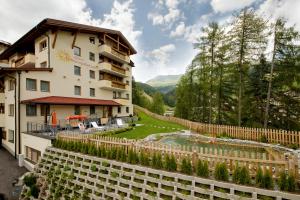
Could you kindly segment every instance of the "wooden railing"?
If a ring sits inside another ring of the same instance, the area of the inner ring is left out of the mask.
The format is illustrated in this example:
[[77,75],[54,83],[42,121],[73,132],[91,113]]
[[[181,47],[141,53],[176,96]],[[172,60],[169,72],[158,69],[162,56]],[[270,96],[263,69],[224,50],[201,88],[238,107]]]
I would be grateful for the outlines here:
[[210,169],[214,169],[215,165],[220,162],[226,163],[231,174],[236,166],[236,165],[245,166],[249,169],[251,176],[255,176],[257,170],[260,166],[264,170],[270,170],[274,177],[279,177],[281,171],[288,170],[298,178],[298,170],[297,157],[293,155],[266,156],[266,154],[258,151],[242,151],[238,154],[228,150],[214,147],[194,147],[179,145],[169,145],[153,142],[147,142],[140,140],[124,139],[113,137],[108,137],[90,134],[85,135],[77,133],[59,133],[57,137],[58,139],[66,141],[75,141],[94,145],[98,147],[103,145],[107,148],[122,147],[128,150],[131,149],[136,151],[136,152],[161,153],[162,156],[167,155],[174,155],[179,160],[189,157],[195,166],[198,159],[209,161],[208,162]]
[[207,133],[217,137],[218,136],[225,135],[229,137],[246,140],[259,141],[264,137],[266,137],[268,143],[272,143],[285,145],[289,146],[290,145],[296,145],[300,147],[300,131],[291,131],[276,129],[253,128],[247,127],[242,127],[223,125],[206,124],[204,123],[194,122],[187,120],[175,117],[165,116],[159,115],[151,112],[146,109],[136,105],[134,105],[134,108],[143,112],[157,119],[173,122],[179,124],[188,128],[189,129],[202,134]]
[[125,75],[126,73],[125,69],[123,69],[123,68],[118,66],[111,63],[110,62],[111,66],[111,70],[119,73]]
[[115,81],[111,81],[111,86],[117,88],[122,89],[126,89],[126,87],[125,83]]

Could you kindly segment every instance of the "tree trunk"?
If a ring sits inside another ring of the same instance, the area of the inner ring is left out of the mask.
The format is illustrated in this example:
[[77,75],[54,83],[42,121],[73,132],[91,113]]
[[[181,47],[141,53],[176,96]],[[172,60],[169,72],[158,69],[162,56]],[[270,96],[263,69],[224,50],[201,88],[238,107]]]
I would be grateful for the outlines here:
[[221,65],[220,69],[219,82],[219,83],[218,100],[218,124],[221,124],[221,111],[222,91],[223,72],[223,68]]
[[243,19],[242,26],[242,32],[240,48],[239,57],[238,65],[239,71],[239,84],[238,101],[238,126],[241,126],[242,106],[242,96],[243,78],[243,74],[242,70],[243,64],[244,50],[244,46],[245,28],[245,23],[246,13],[246,9],[244,9]]
[[270,74],[270,78],[268,86],[267,98],[265,110],[264,127],[265,128],[267,128],[268,124],[269,111],[270,99],[271,97],[272,83],[273,74],[275,62],[275,55],[277,39],[276,35],[277,21],[276,24],[274,28],[274,39],[273,52],[271,65]]

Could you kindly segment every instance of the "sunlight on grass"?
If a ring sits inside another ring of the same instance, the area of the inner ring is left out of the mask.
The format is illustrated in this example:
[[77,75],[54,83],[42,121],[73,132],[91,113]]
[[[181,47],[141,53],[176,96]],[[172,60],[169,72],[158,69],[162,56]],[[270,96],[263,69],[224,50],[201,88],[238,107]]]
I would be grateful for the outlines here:
[[113,136],[117,137],[132,139],[141,139],[146,137],[149,135],[157,133],[163,133],[174,132],[176,131],[185,129],[186,128],[182,126],[175,123],[159,120],[147,115],[143,112],[139,112],[138,114],[141,119],[142,120],[137,121],[136,124],[144,124],[141,126],[137,126],[132,129],[132,130],[121,133],[115,135]]

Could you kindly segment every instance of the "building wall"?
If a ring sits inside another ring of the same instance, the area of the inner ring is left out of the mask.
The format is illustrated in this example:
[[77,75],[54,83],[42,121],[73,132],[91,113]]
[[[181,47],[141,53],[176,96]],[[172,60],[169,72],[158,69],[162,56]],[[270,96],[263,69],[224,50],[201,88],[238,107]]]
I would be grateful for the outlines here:
[[[44,61],[48,62],[48,47],[50,50],[50,68],[54,68],[52,72],[44,71],[22,71],[20,77],[20,101],[49,96],[58,96],[96,99],[113,100],[113,90],[101,89],[99,85],[99,70],[100,66],[99,59],[99,53],[100,53],[98,36],[84,33],[79,33],[76,38],[75,45],[81,48],[81,56],[74,56],[72,46],[74,35],[70,32],[62,31],[58,31],[55,46],[53,46],[55,34],[49,31],[45,34],[49,35],[49,45],[48,38],[44,35],[35,39],[35,67],[39,68]],[[8,116],[8,104],[14,104],[14,90],[8,91],[9,78],[5,78],[5,83],[6,87],[5,94],[5,120],[0,122],[5,124],[4,132],[6,130],[7,139],[2,142],[12,151],[14,151],[14,143],[7,142],[8,138],[8,130],[15,130],[15,120],[13,116]],[[132,85],[132,66],[125,64],[122,66],[129,69],[129,76],[124,78],[123,82],[129,81],[129,91],[122,91],[122,98],[126,97],[126,94],[129,94],[129,100],[122,100],[116,99],[115,102],[122,102],[121,113],[118,113],[118,108],[114,106],[112,116],[127,116],[133,113],[131,85]],[[26,116],[26,105],[20,104],[20,128],[21,132],[27,131],[27,122],[43,122],[45,117],[41,115],[40,105],[37,105],[37,116]],[[74,106],[56,106],[50,106],[50,112],[56,111],[58,119],[64,119],[69,115],[74,115]],[[35,79],[37,84],[36,91],[30,91],[26,89],[26,79]],[[50,82],[50,92],[41,92],[41,80]],[[9,58],[9,67],[15,67],[14,62],[23,55],[16,53]],[[89,106],[81,106],[81,113],[88,115],[90,111]],[[74,75],[74,65],[81,67],[81,76]],[[74,95],[74,85],[81,86],[81,95]],[[47,42],[47,48],[40,52],[40,44],[43,40]],[[30,140],[22,141],[22,152],[25,145],[29,144],[33,144]],[[103,113],[103,106],[96,106],[96,113]],[[95,53],[95,61],[90,61],[89,56],[89,52]],[[90,97],[90,88],[95,88],[95,97]],[[95,79],[90,78],[89,71],[91,70],[95,71]],[[95,44],[90,43],[89,37],[95,37]],[[126,107],[129,107],[129,113],[126,112]],[[17,73],[13,76],[17,77]]]

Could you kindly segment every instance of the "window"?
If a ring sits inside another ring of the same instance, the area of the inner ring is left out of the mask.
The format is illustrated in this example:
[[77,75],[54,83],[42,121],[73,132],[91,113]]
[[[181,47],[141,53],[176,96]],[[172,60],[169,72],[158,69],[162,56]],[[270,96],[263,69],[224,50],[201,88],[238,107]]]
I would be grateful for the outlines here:
[[5,140],[6,140],[7,136],[6,131],[3,130],[3,127],[2,129],[2,139]]
[[48,105],[43,105],[42,103],[41,108],[41,116],[45,116],[45,111],[47,111],[47,116],[50,116],[50,106]]
[[15,81],[13,80],[9,80],[8,85],[8,89],[9,91],[14,90],[15,86]]
[[116,91],[113,91],[113,99],[116,99],[117,97],[117,96],[116,93],[117,95]]
[[100,53],[99,55],[99,63],[100,63],[104,62],[104,58]]
[[95,37],[89,37],[89,40],[91,44],[95,44]]
[[39,162],[41,156],[41,152],[35,149],[31,148],[27,146],[25,146],[25,152],[26,150],[25,154],[26,160],[27,160],[34,164],[38,163],[38,160]]
[[5,112],[5,104],[4,103],[0,103],[0,114],[4,114]]
[[75,46],[73,49],[73,51],[74,55],[79,56],[81,56],[81,49],[80,48]]
[[129,99],[129,94],[126,94],[126,99]]
[[80,110],[80,106],[76,105],[75,107],[74,114],[76,115],[80,115],[81,114]]
[[126,107],[126,113],[129,113],[129,107]]
[[81,74],[81,68],[78,66],[74,66],[74,74],[80,76]]
[[13,143],[14,143],[14,130],[8,130],[8,142]]
[[95,88],[90,88],[90,95],[91,97],[95,97]]
[[47,47],[47,43],[45,39],[44,41],[40,42],[39,46],[40,50],[39,48],[40,52],[45,50]]
[[37,109],[36,105],[31,105],[27,104],[26,107],[26,116],[36,116],[37,114]]
[[27,90],[36,91],[37,89],[37,83],[35,79],[31,79],[27,78],[26,81],[26,88]]
[[43,92],[50,92],[50,82],[48,81],[43,81],[43,79],[40,83],[40,88],[41,86],[40,90]]
[[90,78],[95,79],[95,71],[91,70],[90,71]]
[[118,108],[118,112],[120,115],[121,111],[121,106],[119,106]]
[[121,92],[118,92],[118,98],[121,98]]
[[90,115],[96,114],[95,113],[95,106],[90,106]]
[[45,62],[47,61],[40,63],[40,67],[43,68],[47,68],[47,62]]
[[127,85],[129,85],[129,81],[127,79],[126,84]]
[[91,52],[89,52],[89,58],[91,61],[95,61],[95,54]]
[[9,110],[8,115],[10,116],[14,116],[14,104],[9,104],[9,108],[8,106]]
[[74,94],[77,95],[81,95],[81,87],[79,86],[75,86],[74,89]]

